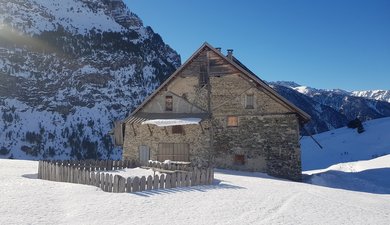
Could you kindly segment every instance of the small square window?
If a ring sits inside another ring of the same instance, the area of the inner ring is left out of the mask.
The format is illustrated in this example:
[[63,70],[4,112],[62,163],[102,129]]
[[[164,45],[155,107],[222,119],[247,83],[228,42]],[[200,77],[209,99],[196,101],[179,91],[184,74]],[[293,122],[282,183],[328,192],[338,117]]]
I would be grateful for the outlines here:
[[227,119],[227,126],[230,127],[237,127],[238,125],[238,117],[236,116],[228,116]]
[[248,109],[254,109],[254,95],[252,94],[247,94],[245,100],[245,108]]
[[166,96],[165,99],[165,110],[168,111],[172,111],[173,109],[173,100],[172,96]]
[[245,157],[246,156],[242,155],[235,154],[234,157],[234,165],[244,165],[245,163]]
[[175,125],[177,126],[172,126],[172,134],[184,134],[184,127],[180,125]]

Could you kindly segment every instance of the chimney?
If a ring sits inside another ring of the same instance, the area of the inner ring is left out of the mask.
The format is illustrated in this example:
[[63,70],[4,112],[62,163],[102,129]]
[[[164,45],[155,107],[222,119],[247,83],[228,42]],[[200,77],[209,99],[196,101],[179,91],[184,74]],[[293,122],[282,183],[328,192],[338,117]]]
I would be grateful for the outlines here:
[[220,52],[221,52],[221,47],[216,47],[216,50]]
[[227,57],[231,60],[232,60],[233,54],[233,49],[227,49]]

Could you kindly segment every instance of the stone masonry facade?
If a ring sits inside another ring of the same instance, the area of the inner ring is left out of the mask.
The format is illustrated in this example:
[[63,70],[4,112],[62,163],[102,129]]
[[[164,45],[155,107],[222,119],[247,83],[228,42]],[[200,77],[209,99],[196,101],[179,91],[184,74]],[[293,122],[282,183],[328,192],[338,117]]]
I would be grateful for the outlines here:
[[[299,142],[299,128],[301,121],[300,115],[289,105],[284,102],[268,90],[264,85],[255,81],[231,62],[229,58],[223,56],[210,46],[206,45],[202,48],[167,82],[140,108],[135,112],[134,116],[140,113],[146,114],[171,113],[211,113],[198,124],[183,125],[183,132],[178,134],[173,132],[172,127],[160,127],[153,125],[147,126],[140,123],[126,122],[123,149],[123,159],[139,159],[139,146],[147,146],[150,150],[150,160],[157,160],[160,143],[186,143],[189,147],[189,161],[195,165],[202,166],[214,165],[218,168],[265,172],[273,176],[301,181],[301,156]],[[209,106],[207,88],[200,84],[199,77],[207,71],[208,77],[207,82],[211,87]],[[164,112],[165,96],[173,96],[173,112]],[[248,108],[248,100],[252,104]],[[232,118],[234,125],[229,123]]]

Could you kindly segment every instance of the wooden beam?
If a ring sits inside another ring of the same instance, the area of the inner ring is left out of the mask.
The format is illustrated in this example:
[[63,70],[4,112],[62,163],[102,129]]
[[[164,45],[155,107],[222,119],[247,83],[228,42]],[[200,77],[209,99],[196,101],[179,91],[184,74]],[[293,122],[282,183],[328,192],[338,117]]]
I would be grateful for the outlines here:
[[137,136],[136,131],[135,133],[134,123],[131,123],[131,125],[133,132],[134,136]]
[[202,125],[201,122],[199,123],[202,133],[203,134],[204,134],[204,130]]
[[150,133],[150,137],[151,135],[152,137],[153,133],[151,129],[149,124],[147,124],[148,129]]

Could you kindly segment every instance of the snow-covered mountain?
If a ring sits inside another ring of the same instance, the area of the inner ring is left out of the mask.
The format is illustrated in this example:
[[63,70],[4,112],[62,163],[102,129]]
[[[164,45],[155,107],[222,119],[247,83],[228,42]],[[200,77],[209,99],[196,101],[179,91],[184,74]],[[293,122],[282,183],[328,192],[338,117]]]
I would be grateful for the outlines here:
[[[364,121],[390,116],[390,102],[380,101],[365,96],[359,97],[354,95],[353,92],[338,89],[328,90],[318,89],[300,85],[293,82],[277,81],[279,82],[270,82],[270,85],[280,93],[283,96],[301,108],[306,112],[312,116],[312,121],[306,125],[307,129],[312,133],[318,133],[341,127],[346,125],[348,121],[358,118]],[[328,109],[329,107],[333,110]]]
[[109,134],[114,120],[123,118],[163,81],[181,64],[179,55],[161,40],[163,39],[149,27],[144,27],[141,19],[131,12],[121,0],[0,0],[0,115],[0,157],[31,158],[116,158],[120,156],[120,151],[113,146]]
[[390,102],[390,90],[372,90],[370,91],[353,91],[352,90],[351,95],[359,97],[363,97],[373,99],[380,101],[383,101]]

